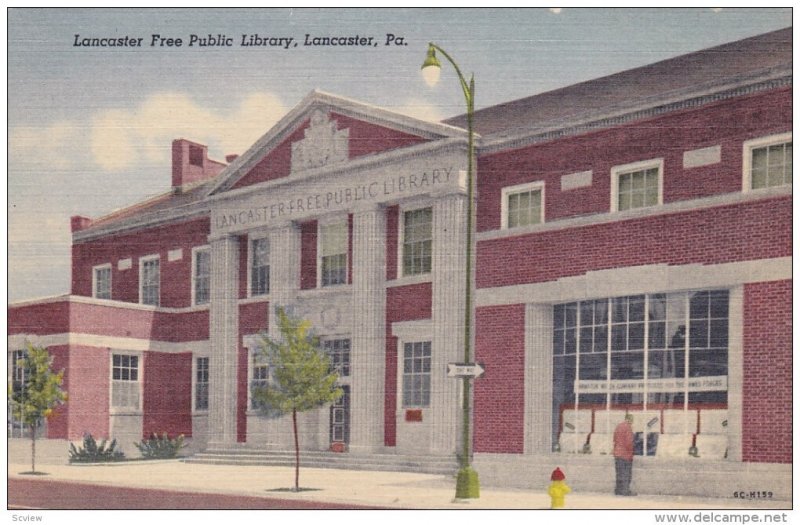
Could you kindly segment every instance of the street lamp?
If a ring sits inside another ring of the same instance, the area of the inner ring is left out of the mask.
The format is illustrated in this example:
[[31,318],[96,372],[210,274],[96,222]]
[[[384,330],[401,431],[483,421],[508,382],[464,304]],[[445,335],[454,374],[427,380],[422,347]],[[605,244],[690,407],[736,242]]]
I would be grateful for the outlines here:
[[[456,71],[465,98],[467,109],[468,149],[467,192],[466,273],[465,277],[466,283],[464,321],[464,363],[471,363],[472,284],[474,213],[474,134],[473,125],[474,103],[474,76],[470,77],[468,84],[456,63],[443,49],[431,42],[428,47],[426,58],[421,68],[425,80],[431,87],[438,82],[441,66],[436,56],[437,51],[449,61]],[[470,393],[471,389],[470,376],[463,375],[463,415],[462,452],[456,487],[456,499],[468,499],[479,498],[480,487],[477,472],[470,467]]]

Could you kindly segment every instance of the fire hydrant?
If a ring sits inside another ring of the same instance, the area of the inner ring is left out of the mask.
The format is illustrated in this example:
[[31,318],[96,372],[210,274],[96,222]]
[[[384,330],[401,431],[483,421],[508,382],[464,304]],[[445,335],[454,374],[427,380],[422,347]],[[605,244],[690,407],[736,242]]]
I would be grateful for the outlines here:
[[565,483],[565,475],[558,467],[551,473],[551,483],[548,489],[548,493],[551,498],[551,508],[554,509],[563,508],[565,504],[565,495],[571,492],[571,488]]

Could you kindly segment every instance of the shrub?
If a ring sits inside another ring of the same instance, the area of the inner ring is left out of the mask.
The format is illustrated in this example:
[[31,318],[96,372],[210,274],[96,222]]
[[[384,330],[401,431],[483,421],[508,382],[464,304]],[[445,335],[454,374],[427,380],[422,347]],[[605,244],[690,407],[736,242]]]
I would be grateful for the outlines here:
[[177,456],[179,450],[187,445],[184,444],[184,435],[179,435],[174,439],[170,439],[166,432],[159,436],[156,434],[151,434],[150,438],[134,444],[145,459],[154,459],[173,458]]
[[109,462],[124,460],[124,452],[116,450],[116,439],[112,440],[110,444],[104,439],[98,444],[91,434],[85,434],[83,440],[83,446],[77,449],[74,444],[70,443],[69,456],[69,463],[78,463]]

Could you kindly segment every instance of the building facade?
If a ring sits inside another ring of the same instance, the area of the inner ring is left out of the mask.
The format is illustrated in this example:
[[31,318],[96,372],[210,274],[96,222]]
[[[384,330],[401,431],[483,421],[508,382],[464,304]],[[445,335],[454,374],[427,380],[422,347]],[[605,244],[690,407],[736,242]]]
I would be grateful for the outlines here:
[[[786,29],[477,111],[477,230],[475,278],[475,357],[487,372],[474,382],[473,439],[476,466],[486,482],[537,486],[558,463],[583,487],[603,489],[611,484],[610,434],[626,412],[634,413],[640,491],[727,495],[733,481],[751,480],[738,488],[791,493],[792,427],[791,325],[792,115],[791,29]],[[291,425],[261,416],[250,395],[251,387],[269,381],[270,365],[258,357],[259,334],[273,330],[276,305],[310,320],[338,371],[345,395],[337,404],[301,415],[301,444],[304,449],[439,457],[454,456],[460,449],[460,382],[446,376],[447,364],[462,361],[465,284],[467,139],[463,116],[441,123],[425,122],[315,90],[244,154],[221,163],[209,159],[205,146],[182,139],[173,142],[172,189],[168,193],[98,219],[73,216],[72,294],[9,306],[9,371],[17,379],[15,360],[27,341],[49,347],[71,397],[47,424],[47,437],[75,440],[87,432],[129,443],[155,432],[190,436],[195,450],[220,446],[280,450],[291,447]]]

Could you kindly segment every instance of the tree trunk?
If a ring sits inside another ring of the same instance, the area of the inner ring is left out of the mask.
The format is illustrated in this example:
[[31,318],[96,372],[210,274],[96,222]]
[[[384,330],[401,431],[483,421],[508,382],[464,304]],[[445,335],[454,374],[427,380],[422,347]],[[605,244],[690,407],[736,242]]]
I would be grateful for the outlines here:
[[298,434],[297,421],[297,412],[294,408],[292,412],[293,430],[294,434],[295,456],[295,491],[299,493],[299,463],[300,459],[299,448]]
[[32,465],[31,469],[32,473],[35,473],[35,450],[36,430],[36,426],[32,424],[30,427],[31,429],[31,465]]

